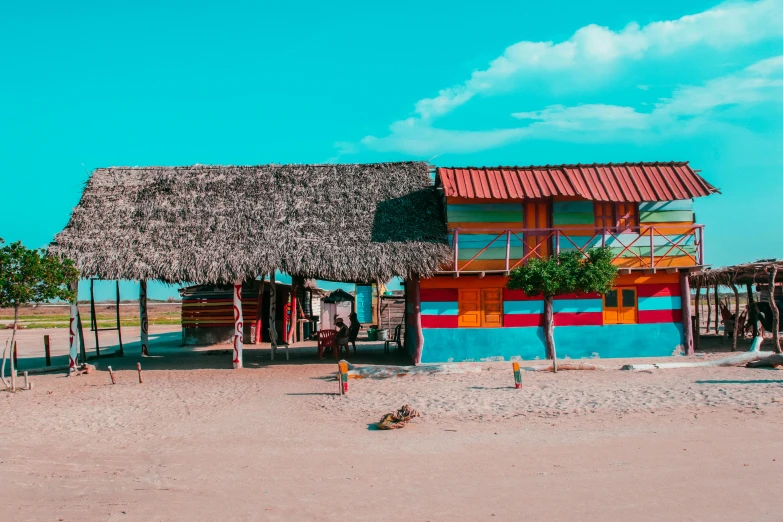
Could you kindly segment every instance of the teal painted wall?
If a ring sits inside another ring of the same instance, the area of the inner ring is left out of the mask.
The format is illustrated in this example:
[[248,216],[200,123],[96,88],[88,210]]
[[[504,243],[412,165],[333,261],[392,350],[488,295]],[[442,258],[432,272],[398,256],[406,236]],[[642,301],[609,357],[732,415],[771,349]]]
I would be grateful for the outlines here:
[[360,323],[365,324],[373,323],[372,304],[372,286],[366,285],[357,285],[355,289],[355,297],[356,301],[355,312]]
[[[680,323],[556,327],[554,331],[558,359],[566,358],[577,359],[596,357],[604,358],[669,356],[680,352],[684,340],[683,329]],[[424,329],[423,363],[493,360],[510,360],[514,358],[529,360],[547,358],[543,328],[531,327],[517,328],[480,328]]]

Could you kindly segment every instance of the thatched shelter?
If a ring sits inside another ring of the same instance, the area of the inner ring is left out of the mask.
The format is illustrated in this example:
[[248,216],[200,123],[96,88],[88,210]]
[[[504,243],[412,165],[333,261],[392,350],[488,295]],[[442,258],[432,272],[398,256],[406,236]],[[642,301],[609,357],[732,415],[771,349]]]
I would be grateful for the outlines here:
[[430,275],[450,257],[439,201],[431,185],[428,165],[420,162],[332,165],[196,166],[184,167],[113,167],[94,170],[66,228],[55,239],[53,250],[74,260],[81,273],[107,279],[156,280],[172,283],[232,283],[278,270],[297,276],[334,280],[366,282],[413,274]]
[[[719,309],[718,286],[725,286],[732,289],[734,296],[734,322],[739,324],[733,328],[733,346],[736,350],[738,333],[743,330],[745,319],[749,320],[752,325],[754,336],[758,335],[756,314],[760,312],[768,316],[767,326],[772,333],[775,351],[780,353],[780,341],[779,337],[780,325],[780,304],[783,300],[781,285],[783,284],[783,260],[773,259],[763,259],[753,262],[712,269],[708,268],[689,275],[691,286],[696,288],[696,310],[697,340],[699,328],[699,305],[702,287],[707,291],[708,320],[707,328],[709,332],[711,310],[710,307],[709,290],[714,288],[715,306],[715,322],[717,331]],[[743,316],[740,309],[739,286],[745,286],[747,294],[747,317]],[[758,303],[754,301],[753,286],[757,286],[762,289],[761,298]]]

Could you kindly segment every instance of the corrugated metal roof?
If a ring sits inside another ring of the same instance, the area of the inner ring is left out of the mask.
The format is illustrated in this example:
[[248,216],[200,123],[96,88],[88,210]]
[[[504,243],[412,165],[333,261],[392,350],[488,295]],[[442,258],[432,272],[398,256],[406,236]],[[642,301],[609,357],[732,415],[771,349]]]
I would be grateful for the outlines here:
[[460,167],[437,168],[437,176],[447,197],[457,197],[483,199],[533,199],[554,196],[578,196],[589,200],[625,202],[681,200],[709,195],[720,191],[698,175],[686,162],[656,162],[652,163],[622,163],[531,166],[523,167]]

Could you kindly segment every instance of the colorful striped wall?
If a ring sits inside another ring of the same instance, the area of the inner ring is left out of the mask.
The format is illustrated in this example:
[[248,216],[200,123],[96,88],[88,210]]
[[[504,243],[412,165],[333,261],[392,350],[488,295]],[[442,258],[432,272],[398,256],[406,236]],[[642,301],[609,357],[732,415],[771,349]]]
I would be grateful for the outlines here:
[[[423,362],[436,362],[522,358],[545,358],[543,327],[544,304],[541,297],[530,297],[520,291],[505,289],[507,278],[499,276],[451,278],[442,276],[421,280],[421,317],[424,336]],[[637,294],[637,324],[604,324],[602,296],[590,294],[557,296],[553,303],[556,339],[559,357],[611,357],[666,356],[678,351],[683,343],[682,314],[679,274],[658,273],[650,275],[623,275],[618,278],[616,286],[635,287]],[[459,290],[468,288],[503,288],[503,328],[459,328]]]

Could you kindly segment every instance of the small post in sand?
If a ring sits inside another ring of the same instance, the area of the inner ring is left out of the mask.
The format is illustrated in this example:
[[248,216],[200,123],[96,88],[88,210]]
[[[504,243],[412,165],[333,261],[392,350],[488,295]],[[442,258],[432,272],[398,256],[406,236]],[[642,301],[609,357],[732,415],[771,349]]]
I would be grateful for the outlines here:
[[514,376],[515,384],[515,388],[520,390],[522,382],[520,366],[519,362],[513,362],[512,365]]
[[341,394],[347,394],[348,390],[348,367],[347,362],[341,360],[338,364],[338,375],[340,384],[340,388]]
[[24,386],[26,390],[30,390],[30,382],[29,380],[28,371],[24,371],[23,373],[24,377],[24,382],[25,382]]
[[140,363],[137,363],[137,367],[139,383],[143,383]]
[[113,385],[116,384],[115,376],[111,366],[108,366],[108,370],[110,375],[111,381]]
[[51,366],[50,340],[50,336],[48,335],[44,335],[45,360],[45,364],[47,367]]

